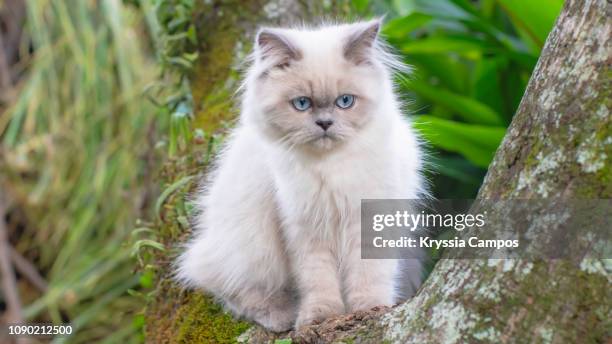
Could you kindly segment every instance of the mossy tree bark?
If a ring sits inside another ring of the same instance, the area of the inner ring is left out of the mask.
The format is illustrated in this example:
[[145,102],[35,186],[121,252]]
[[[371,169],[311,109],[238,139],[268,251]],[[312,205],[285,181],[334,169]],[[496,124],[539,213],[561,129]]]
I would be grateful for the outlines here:
[[[364,343],[487,342],[596,343],[609,341],[612,315],[611,267],[605,261],[589,260],[577,265],[565,261],[473,260],[442,259],[436,266],[430,277],[414,298],[392,309],[379,309],[332,319],[298,333],[290,333],[294,343],[359,342]],[[505,138],[494,159],[478,197],[492,199],[563,197],[572,198],[612,198],[611,166],[612,150],[610,107],[612,100],[610,54],[612,5],[605,0],[568,0],[548,40],[517,112]],[[148,333],[150,342],[178,342],[182,340],[199,339],[203,342],[229,342],[250,325],[234,322],[203,296],[179,294],[176,289],[166,287],[162,280],[159,297],[149,308]],[[259,328],[252,328],[241,336],[243,341],[263,344],[276,337]],[[218,330],[227,332],[217,338],[213,333]],[[199,336],[202,327],[206,327],[206,337]]]

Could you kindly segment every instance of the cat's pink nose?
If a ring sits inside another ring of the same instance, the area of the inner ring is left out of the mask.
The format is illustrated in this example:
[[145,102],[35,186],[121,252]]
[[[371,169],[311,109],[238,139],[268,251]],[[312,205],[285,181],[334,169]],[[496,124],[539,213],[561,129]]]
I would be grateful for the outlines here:
[[326,131],[333,123],[333,120],[325,120],[319,119],[314,122],[324,130]]

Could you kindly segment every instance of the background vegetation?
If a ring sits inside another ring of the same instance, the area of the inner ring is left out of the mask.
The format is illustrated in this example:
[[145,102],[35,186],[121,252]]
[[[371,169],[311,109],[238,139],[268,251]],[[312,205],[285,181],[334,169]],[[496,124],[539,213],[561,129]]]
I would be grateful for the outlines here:
[[434,1],[416,0],[412,1],[393,1],[390,10],[398,16],[388,22],[383,31],[389,40],[415,69],[415,73],[403,85],[404,95],[412,102],[410,108],[416,113],[415,124],[429,143],[434,147],[431,179],[436,197],[442,198],[470,198],[475,196],[490,162],[520,101],[545,40],[563,4],[563,0],[539,1],[517,1],[507,0],[489,1],[441,0]]
[[25,73],[13,86],[18,89],[0,117],[1,148],[0,175],[2,193],[7,193],[15,204],[8,219],[10,235],[16,249],[35,265],[47,282],[43,290],[35,290],[24,279],[20,285],[25,319],[38,322],[71,323],[75,329],[74,342],[90,342],[104,338],[111,344],[133,337],[137,331],[131,324],[137,311],[141,309],[141,301],[127,294],[127,290],[139,284],[128,240],[138,218],[145,216],[154,187],[155,167],[150,164],[167,119],[157,115],[157,109],[143,94],[146,86],[157,78],[156,68],[139,9],[114,1],[26,1],[26,14],[20,61],[12,68],[25,68]]
[[[169,247],[158,236],[162,223],[174,223],[162,230],[183,233],[189,228],[187,220],[191,207],[182,197],[198,173],[204,169],[230,123],[222,123],[213,130],[194,115],[194,107],[227,106],[216,99],[208,99],[202,104],[194,104],[187,75],[198,58],[195,48],[198,33],[192,20],[194,0],[65,1],[28,1],[18,61],[11,63],[11,90],[0,90],[5,95],[0,106],[0,189],[11,200],[6,220],[12,246],[36,267],[45,283],[37,288],[22,271],[18,273],[25,320],[56,323],[71,322],[78,330],[68,341],[83,342],[105,339],[108,343],[142,340],[143,304],[154,295],[148,291],[158,273],[154,258]],[[352,18],[386,14],[385,37],[414,69],[414,74],[400,78],[402,94],[412,113],[414,124],[430,144],[432,161],[428,172],[437,198],[467,198],[475,196],[488,165],[521,98],[544,41],[562,5],[562,0],[523,1],[503,0],[414,0],[372,1],[357,0],[348,5]],[[0,8],[15,3],[0,0]]]

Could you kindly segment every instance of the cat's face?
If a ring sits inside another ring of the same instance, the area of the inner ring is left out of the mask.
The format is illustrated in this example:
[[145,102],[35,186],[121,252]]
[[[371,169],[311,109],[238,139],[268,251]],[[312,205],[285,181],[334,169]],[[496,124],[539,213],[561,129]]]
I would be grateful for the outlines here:
[[376,61],[373,49],[378,32],[380,23],[375,22],[329,27],[312,31],[273,29],[263,29],[258,35],[256,42],[256,73],[252,80],[252,97],[250,106],[255,106],[259,115],[256,120],[265,133],[290,146],[328,150],[355,137],[372,121],[376,120],[378,104],[382,100],[386,75],[380,62]]

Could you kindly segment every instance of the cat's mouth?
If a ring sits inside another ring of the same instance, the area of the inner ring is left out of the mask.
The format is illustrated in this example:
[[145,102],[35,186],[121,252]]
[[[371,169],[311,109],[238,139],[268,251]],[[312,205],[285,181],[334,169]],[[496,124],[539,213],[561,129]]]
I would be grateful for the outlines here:
[[319,135],[312,140],[313,141],[331,141],[329,142],[337,141],[338,139],[337,135],[334,134],[327,131],[325,131]]
[[326,150],[330,149],[335,146],[339,142],[339,138],[336,134],[325,132],[311,138],[307,144],[318,149],[322,149]]

